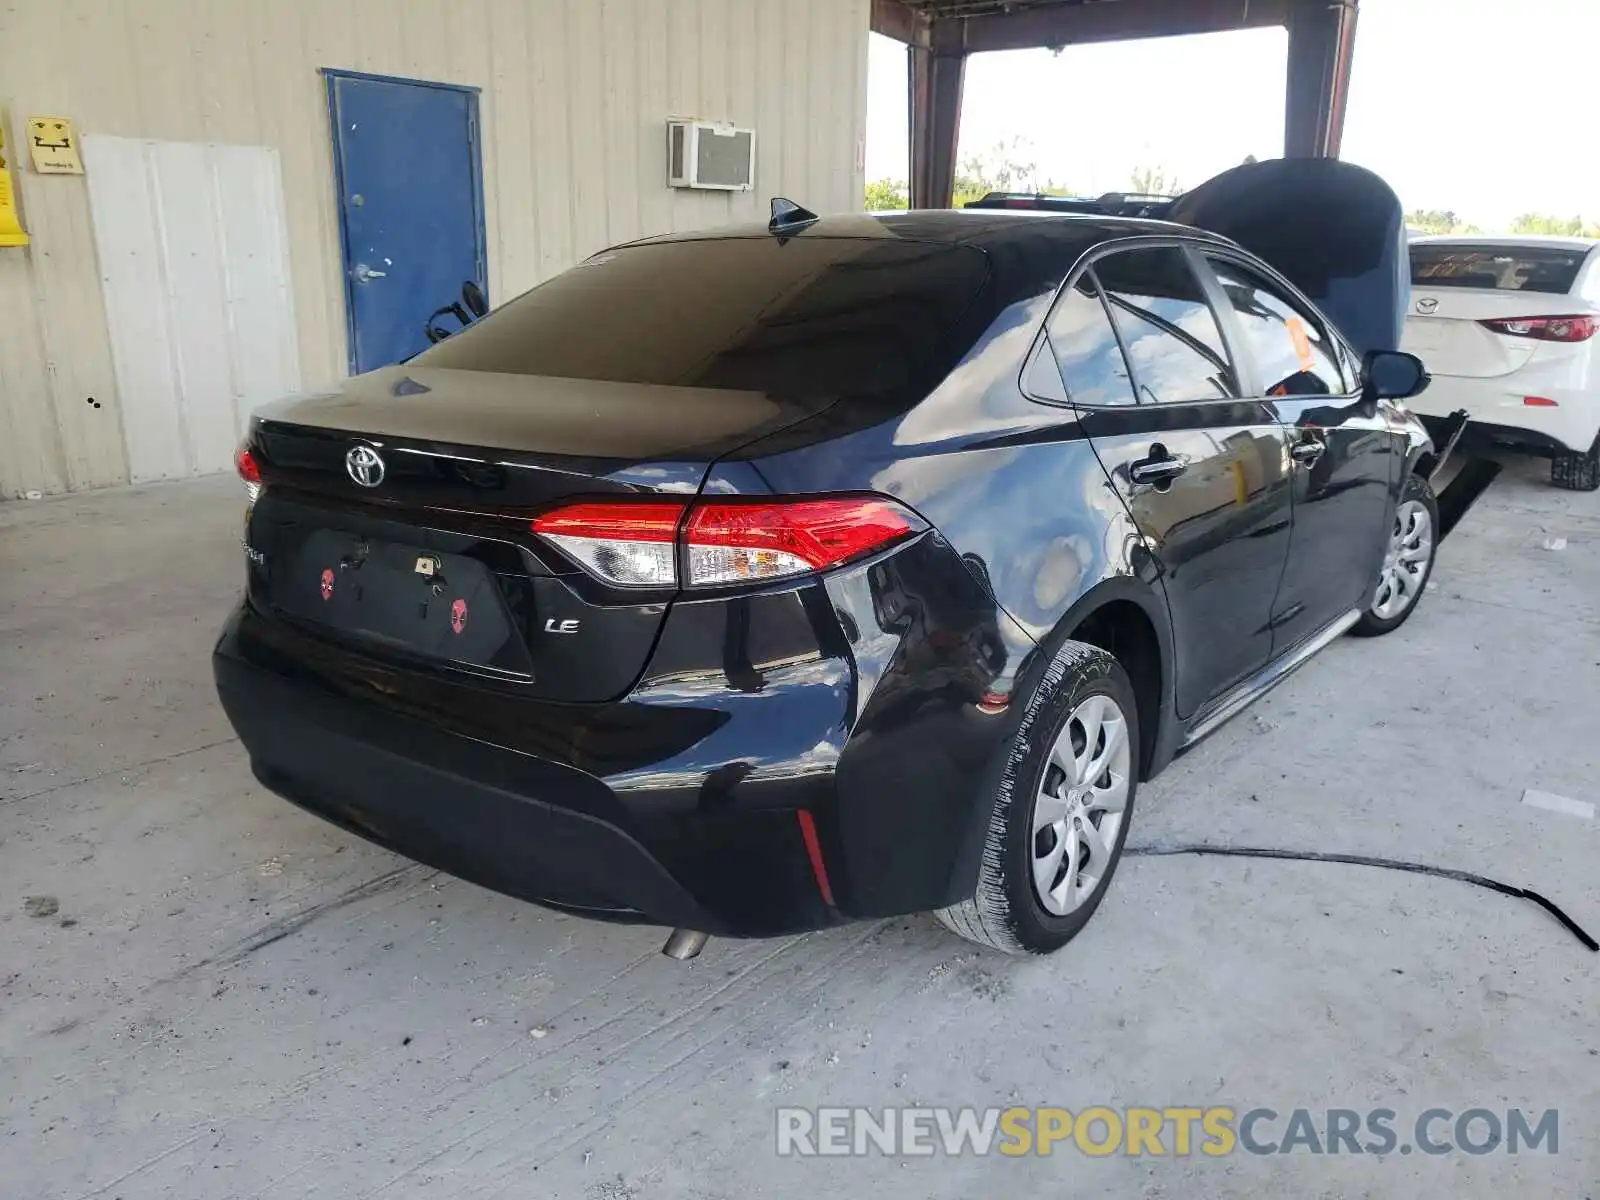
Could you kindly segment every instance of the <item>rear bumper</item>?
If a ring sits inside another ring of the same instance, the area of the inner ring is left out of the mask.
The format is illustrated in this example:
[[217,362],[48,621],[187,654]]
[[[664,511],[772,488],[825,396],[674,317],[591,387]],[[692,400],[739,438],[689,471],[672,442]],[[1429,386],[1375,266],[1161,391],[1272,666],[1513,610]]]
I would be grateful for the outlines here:
[[[822,902],[793,809],[783,808],[682,817],[659,813],[654,819],[632,809],[605,779],[574,767],[485,742],[397,712],[387,705],[336,693],[265,658],[253,636],[265,622],[242,609],[226,627],[212,659],[221,704],[251,756],[252,769],[260,783],[304,809],[400,854],[513,897],[598,918],[686,927],[714,934],[764,936],[817,928],[842,918]],[[659,792],[650,799],[669,806],[672,797]],[[704,778],[674,784],[706,786]]]
[[[1479,380],[1436,375],[1426,391],[1405,403],[1410,410],[1425,418],[1442,418],[1461,408],[1472,417],[1463,439],[1468,446],[1501,445],[1547,455],[1563,450],[1588,451],[1600,433],[1600,393],[1555,387],[1534,391],[1535,384],[1514,387],[1515,376],[1499,379]],[[1555,401],[1555,406],[1527,406],[1524,397],[1531,394]]]
[[[980,712],[979,699],[1037,665],[1030,641],[1002,614],[945,542],[933,536],[791,591],[672,605],[645,675],[616,703],[570,704],[519,694],[514,684],[364,655],[242,603],[227,623],[213,653],[218,694],[263,784],[296,804],[399,853],[517,898],[606,918],[682,926],[720,935],[770,936],[940,907],[972,894],[994,781],[1013,720]],[[832,900],[829,904],[801,826],[808,813]]]

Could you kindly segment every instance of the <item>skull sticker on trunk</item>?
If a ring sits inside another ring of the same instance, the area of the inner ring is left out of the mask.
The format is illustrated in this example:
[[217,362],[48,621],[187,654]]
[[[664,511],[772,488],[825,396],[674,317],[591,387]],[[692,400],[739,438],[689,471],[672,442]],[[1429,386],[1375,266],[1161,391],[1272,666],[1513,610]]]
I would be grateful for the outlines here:
[[335,576],[331,567],[322,571],[320,583],[320,593],[324,601],[330,600],[334,591]]
[[463,632],[467,622],[468,608],[466,601],[459,598],[452,601],[450,616],[451,627],[454,633],[459,634]]

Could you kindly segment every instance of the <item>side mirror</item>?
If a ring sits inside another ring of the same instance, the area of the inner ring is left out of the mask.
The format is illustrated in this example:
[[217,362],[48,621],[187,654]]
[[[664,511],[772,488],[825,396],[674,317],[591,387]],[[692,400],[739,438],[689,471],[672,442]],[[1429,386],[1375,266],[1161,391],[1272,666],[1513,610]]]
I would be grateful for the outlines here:
[[1366,354],[1363,365],[1363,389],[1366,399],[1374,401],[1381,399],[1402,400],[1418,395],[1430,385],[1431,378],[1422,361],[1414,355],[1398,351],[1373,350]]
[[474,318],[479,318],[485,315],[489,310],[489,305],[482,289],[475,281],[467,281],[462,288],[462,297],[464,305]]

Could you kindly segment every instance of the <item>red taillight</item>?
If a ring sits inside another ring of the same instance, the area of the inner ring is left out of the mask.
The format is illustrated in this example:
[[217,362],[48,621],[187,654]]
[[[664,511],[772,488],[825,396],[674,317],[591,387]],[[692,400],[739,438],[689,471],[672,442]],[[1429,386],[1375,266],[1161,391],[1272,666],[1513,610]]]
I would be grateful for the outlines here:
[[263,484],[260,468],[251,450],[245,444],[241,444],[236,451],[234,462],[237,473],[244,483],[249,500],[253,504],[259,497]]
[[1510,336],[1565,343],[1575,343],[1590,340],[1600,329],[1600,318],[1583,315],[1566,316],[1544,316],[1484,320],[1479,323],[1495,332]]
[[708,586],[822,570],[861,556],[915,531],[910,516],[895,503],[873,497],[849,497],[787,502],[713,503],[695,506],[684,534],[688,549],[689,586]]
[[1530,396],[1524,396],[1523,401],[1524,405],[1530,407],[1555,407],[1559,406],[1557,401],[1546,397]]
[[678,549],[685,550],[688,587],[709,587],[782,578],[829,568],[862,556],[926,527],[919,519],[892,501],[876,496],[847,496],[784,501],[717,501],[691,506],[670,502],[582,502],[550,511],[532,521],[533,531],[544,536],[601,579],[620,586],[669,587],[678,584]]
[[552,536],[652,542],[674,540],[687,505],[680,503],[593,502],[574,504],[545,513],[533,520],[532,527],[535,532]]

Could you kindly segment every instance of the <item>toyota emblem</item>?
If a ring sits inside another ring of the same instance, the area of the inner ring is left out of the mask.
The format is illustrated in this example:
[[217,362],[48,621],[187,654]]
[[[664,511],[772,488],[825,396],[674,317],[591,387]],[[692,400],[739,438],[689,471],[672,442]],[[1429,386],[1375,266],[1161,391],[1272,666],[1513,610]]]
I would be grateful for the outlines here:
[[1417,301],[1416,305],[1416,309],[1419,314],[1430,315],[1436,311],[1438,306],[1438,300],[1433,298],[1424,298]]
[[360,486],[371,488],[382,483],[385,473],[385,465],[383,459],[373,447],[363,444],[358,444],[351,447],[346,456],[346,469],[351,479]]

